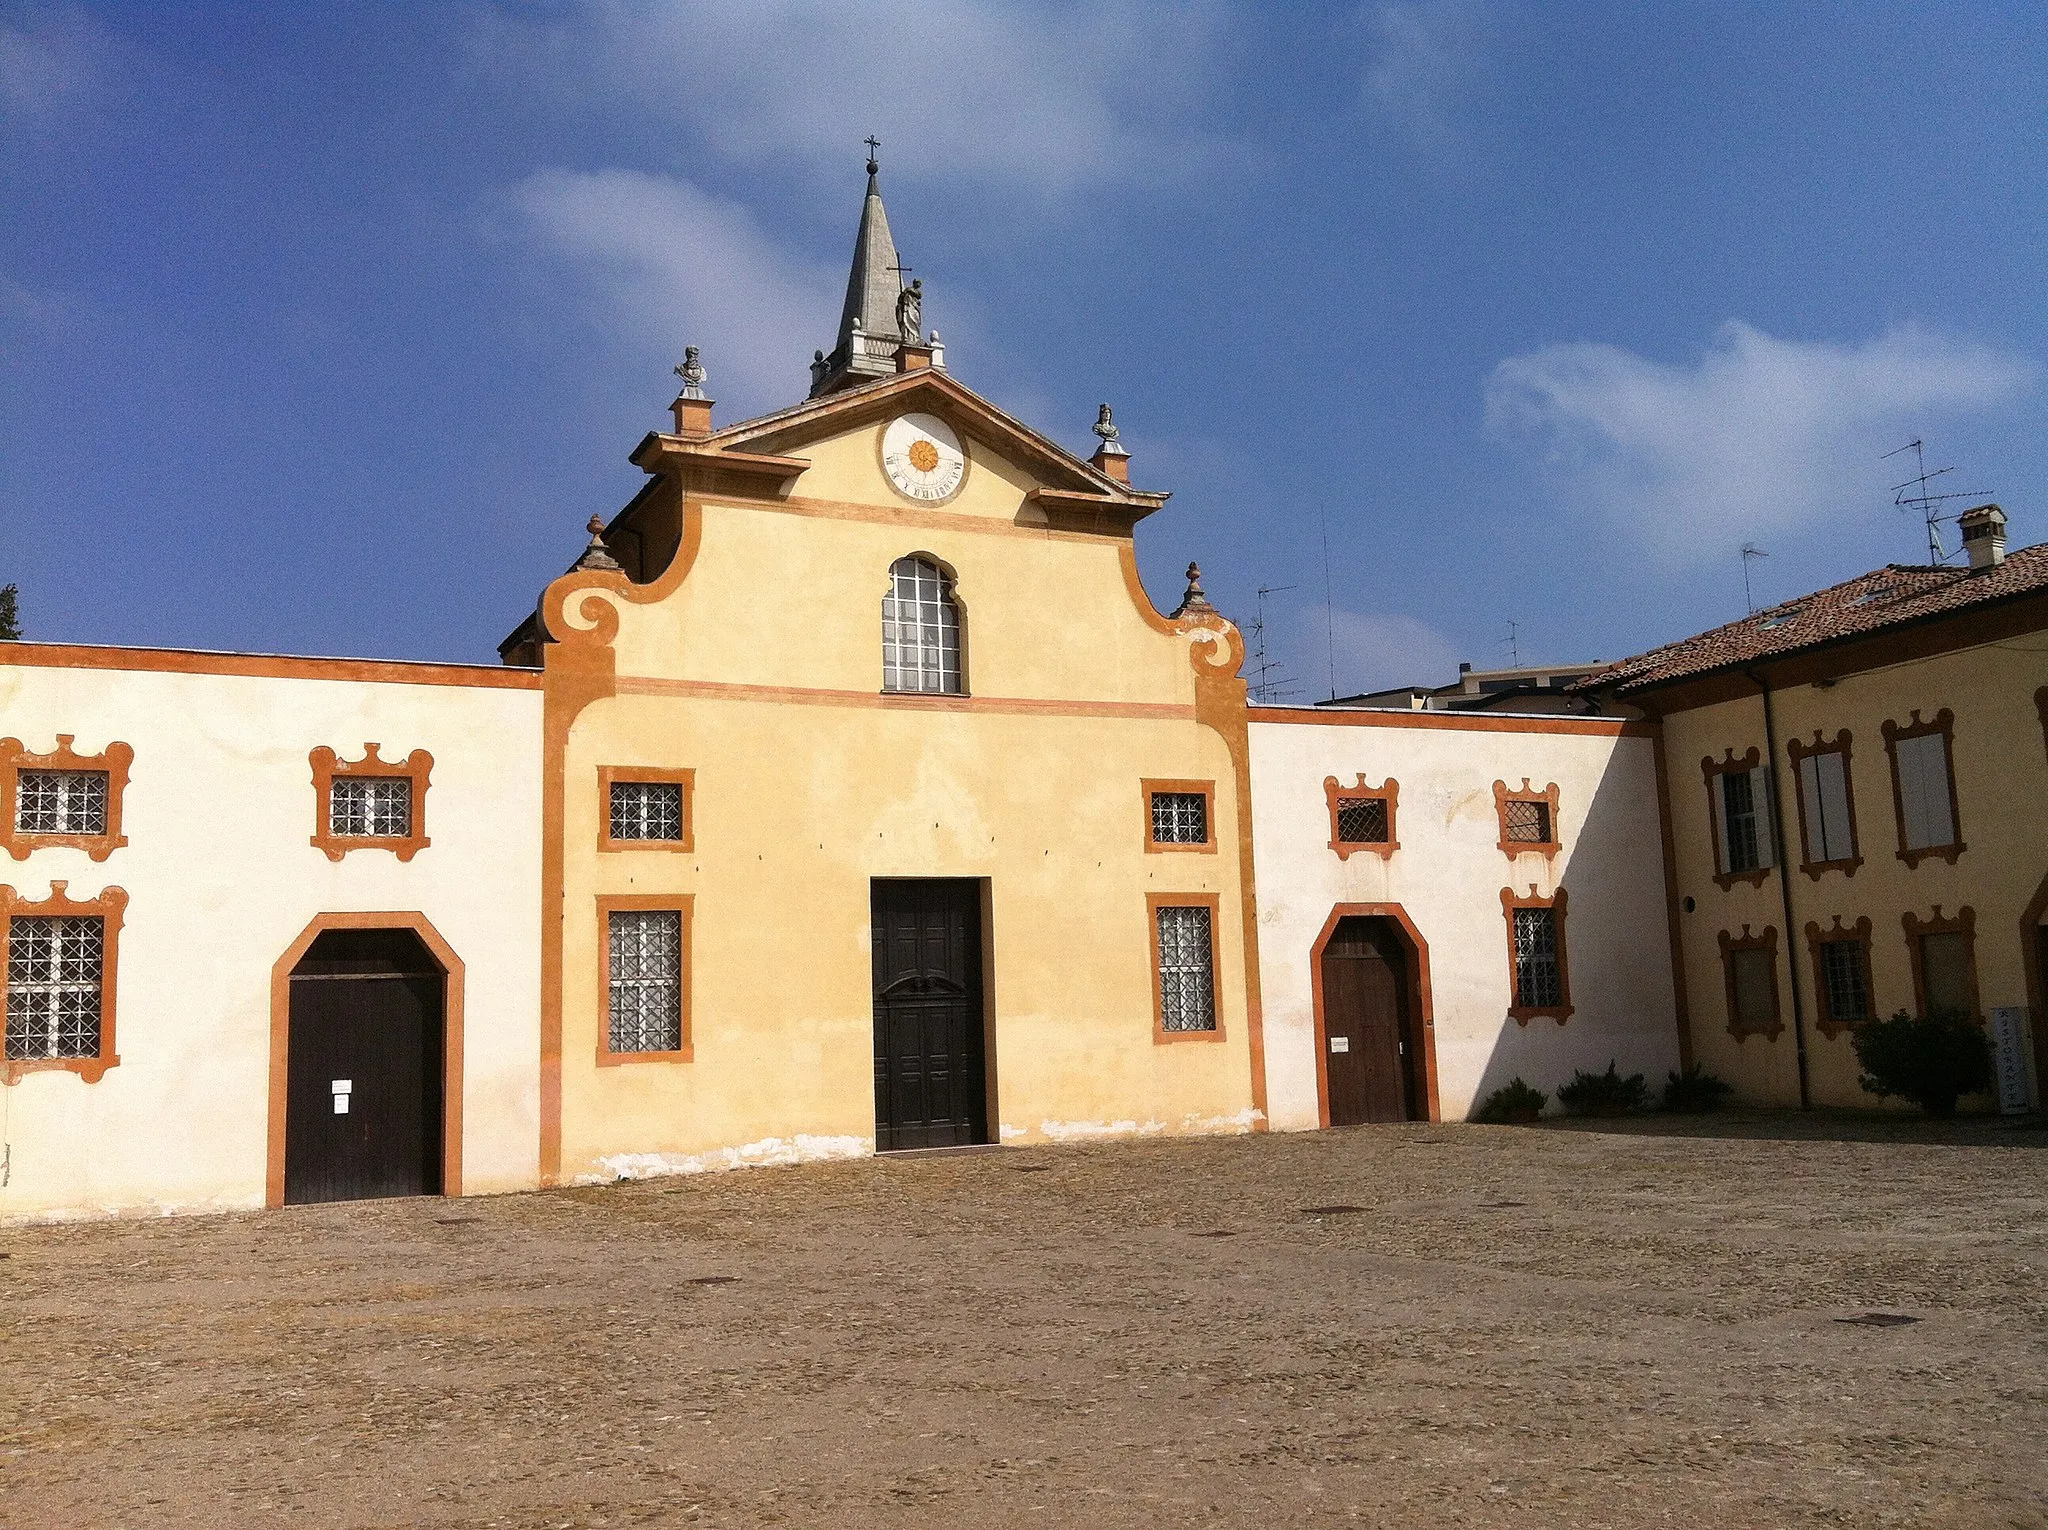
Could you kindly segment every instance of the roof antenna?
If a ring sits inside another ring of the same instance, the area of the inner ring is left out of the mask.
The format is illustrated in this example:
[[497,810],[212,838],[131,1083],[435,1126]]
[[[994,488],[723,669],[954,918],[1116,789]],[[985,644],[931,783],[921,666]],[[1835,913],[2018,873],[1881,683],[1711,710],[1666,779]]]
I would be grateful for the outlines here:
[[1326,642],[1330,693],[1329,698],[1332,703],[1338,699],[1335,676],[1332,588],[1326,503],[1319,503],[1325,592]]
[[1251,679],[1248,689],[1249,701],[1258,705],[1279,704],[1292,698],[1298,689],[1280,661],[1270,660],[1268,653],[1265,603],[1268,596],[1296,589],[1297,585],[1274,587],[1261,585],[1256,591],[1256,616],[1249,629],[1251,651],[1248,669]]
[[1509,650],[1510,668],[1519,668],[1518,621],[1511,619],[1507,622],[1507,635],[1502,641],[1501,645]]
[[1740,550],[1745,593],[1745,601],[1748,613],[1754,615],[1757,610],[1753,597],[1751,583],[1751,567],[1754,560],[1768,558],[1768,552],[1758,547],[1753,543],[1743,543]]
[[1915,454],[1916,475],[1893,487],[1896,507],[1920,511],[1926,525],[1930,566],[1941,567],[1948,556],[1942,548],[1939,526],[1957,518],[1941,512],[1942,504],[1951,500],[1988,498],[1991,491],[1961,491],[1933,493],[1929,487],[1935,479],[1955,470],[1951,467],[1940,468],[1931,473],[1925,470],[1923,440],[1917,439],[1883,456],[1878,460],[1888,460],[1910,450]]

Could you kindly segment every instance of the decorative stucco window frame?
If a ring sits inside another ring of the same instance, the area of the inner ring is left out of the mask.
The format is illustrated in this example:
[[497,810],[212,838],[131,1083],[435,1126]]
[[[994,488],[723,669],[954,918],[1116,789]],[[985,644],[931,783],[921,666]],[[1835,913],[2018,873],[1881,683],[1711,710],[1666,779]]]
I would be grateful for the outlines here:
[[[1787,750],[1792,768],[1793,791],[1800,829],[1801,871],[1815,882],[1832,870],[1851,877],[1862,864],[1861,836],[1856,817],[1852,763],[1852,733],[1844,727],[1830,741],[1817,728],[1811,743],[1795,737],[1788,742]],[[1837,752],[1842,758],[1844,792],[1852,849],[1850,857],[1826,861],[1812,860],[1811,839],[1801,767],[1804,759]]]
[[102,921],[103,948],[100,981],[99,1049],[94,1057],[0,1059],[0,1084],[15,1085],[25,1074],[38,1071],[66,1071],[76,1073],[87,1085],[96,1082],[120,1061],[115,1045],[118,946],[128,895],[120,886],[108,886],[91,898],[80,902],[69,898],[67,881],[52,881],[48,898],[31,902],[13,888],[0,883],[0,1027],[4,1027],[8,964],[7,958],[13,918],[27,916],[98,916]]
[[1904,913],[1901,921],[1909,956],[1916,1014],[1924,1017],[1928,1011],[1920,937],[1930,934],[1959,933],[1964,939],[1971,1017],[1981,1023],[1983,1014],[1975,947],[1975,910],[1970,904],[1960,907],[1954,916],[1944,916],[1941,905],[1935,905],[1931,916],[1923,919],[1911,911]]
[[[1221,938],[1220,895],[1213,893],[1150,893],[1146,895],[1146,934],[1153,1005],[1153,1040],[1155,1044],[1194,1043],[1216,1043],[1226,1040],[1221,977]],[[1211,1000],[1214,1024],[1210,1030],[1170,1031],[1164,1027],[1164,1003],[1158,910],[1163,907],[1203,907],[1210,911]]]
[[[1145,779],[1140,782],[1143,813],[1144,851],[1149,853],[1189,852],[1211,854],[1217,853],[1215,813],[1215,784],[1213,780]],[[1152,800],[1155,794],[1200,795],[1204,800],[1205,841],[1200,842],[1164,842],[1155,838]]]
[[[634,766],[605,766],[599,768],[598,815],[598,848],[599,852],[636,851],[694,852],[694,768],[668,769]],[[681,788],[680,816],[681,837],[676,840],[615,838],[612,834],[611,796],[613,784],[674,784]]]
[[[1755,1035],[1774,1042],[1783,1030],[1783,998],[1780,986],[1779,933],[1775,925],[1766,925],[1761,934],[1752,935],[1751,926],[1744,923],[1739,936],[1722,929],[1717,936],[1721,953],[1728,1033],[1740,1041]],[[1748,949],[1762,950],[1768,953],[1770,961],[1772,1011],[1770,1025],[1761,1029],[1746,1027],[1742,1022],[1735,979],[1734,952]]]
[[[1559,784],[1552,782],[1542,789],[1533,788],[1529,777],[1525,776],[1519,789],[1509,788],[1503,780],[1496,780],[1493,786],[1499,832],[1498,847],[1511,861],[1521,854],[1537,854],[1549,860],[1562,849],[1559,825]],[[1546,806],[1548,838],[1542,841],[1511,840],[1508,831],[1508,804],[1512,802],[1540,803]]]
[[[690,1063],[695,1059],[691,996],[694,976],[693,943],[694,894],[667,894],[599,894],[595,899],[597,926],[597,988],[595,1061],[600,1068],[650,1063]],[[679,1048],[661,1051],[614,1051],[610,1046],[611,933],[610,917],[613,912],[673,912],[679,914],[678,978]]]
[[[1501,889],[1500,896],[1506,930],[1506,948],[1509,1003],[1507,1014],[1524,1027],[1534,1018],[1551,1018],[1563,1026],[1575,1010],[1571,997],[1567,933],[1567,890],[1560,888],[1550,896],[1539,895],[1532,883],[1527,895],[1517,895],[1511,887]],[[1519,909],[1552,909],[1559,980],[1559,1002],[1552,1005],[1524,1005],[1517,1003],[1518,985],[1515,939],[1515,914]]]
[[[1845,926],[1837,913],[1830,928],[1823,930],[1816,921],[1809,921],[1803,926],[1809,952],[1814,989],[1817,1027],[1829,1040],[1877,1018],[1879,1008],[1875,994],[1870,953],[1873,924],[1869,916],[1863,916],[1852,926]],[[1869,1012],[1863,1020],[1838,1019],[1832,1013],[1822,950],[1823,945],[1850,942],[1857,943],[1864,992]]]
[[1725,892],[1740,882],[1754,887],[1762,887],[1773,869],[1766,864],[1748,871],[1734,872],[1723,869],[1724,811],[1720,778],[1726,775],[1752,772],[1764,763],[1760,747],[1752,746],[1739,757],[1730,745],[1719,762],[1710,756],[1702,757],[1701,764],[1707,800],[1710,848],[1714,870],[1712,881]]
[[[1389,775],[1378,788],[1368,787],[1364,773],[1357,773],[1353,786],[1342,786],[1335,776],[1326,777],[1324,784],[1330,833],[1328,846],[1342,861],[1357,853],[1372,853],[1388,860],[1399,847],[1397,821],[1399,782]],[[1385,843],[1374,843],[1342,840],[1339,827],[1339,811],[1343,799],[1376,798],[1385,802],[1387,823]]]
[[[403,762],[382,760],[378,743],[366,741],[361,761],[343,761],[331,747],[318,745],[309,756],[314,786],[316,825],[310,843],[335,863],[354,850],[383,850],[392,852],[400,862],[406,862],[432,842],[425,832],[426,798],[433,758],[425,749],[415,749]],[[330,833],[333,784],[337,779],[364,778],[410,779],[411,785],[410,833],[405,836],[349,836]]]
[[[114,740],[98,755],[81,755],[74,750],[75,734],[57,734],[55,750],[47,754],[30,753],[21,739],[0,738],[0,844],[14,860],[26,860],[34,850],[59,847],[83,850],[93,862],[102,862],[129,842],[121,832],[122,804],[134,752],[129,744]],[[106,826],[104,834],[17,833],[20,773],[41,770],[104,772],[108,780]]]
[[[1952,866],[1967,848],[1962,832],[1954,769],[1954,713],[1944,706],[1931,721],[1922,721],[1919,708],[1911,710],[1909,724],[1902,725],[1888,719],[1881,725],[1890,768],[1898,858],[1912,869],[1928,858],[1940,859]],[[1898,766],[1897,745],[1901,740],[1936,734],[1942,735],[1953,841],[1950,845],[1907,849],[1904,795]]]

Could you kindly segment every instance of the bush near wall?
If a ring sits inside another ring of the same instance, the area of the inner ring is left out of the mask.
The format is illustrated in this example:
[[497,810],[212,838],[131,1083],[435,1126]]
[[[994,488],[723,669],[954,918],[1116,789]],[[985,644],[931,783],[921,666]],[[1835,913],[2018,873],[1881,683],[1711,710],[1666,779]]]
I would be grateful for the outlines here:
[[1864,1025],[1854,1034],[1853,1043],[1862,1072],[1858,1082],[1864,1090],[1881,1098],[1896,1097],[1914,1101],[1930,1116],[1953,1116],[1960,1096],[1988,1089],[1993,1080],[1989,1043],[1983,1031],[1969,1015],[1945,1010],[1917,1018],[1902,1010],[1888,1020]]

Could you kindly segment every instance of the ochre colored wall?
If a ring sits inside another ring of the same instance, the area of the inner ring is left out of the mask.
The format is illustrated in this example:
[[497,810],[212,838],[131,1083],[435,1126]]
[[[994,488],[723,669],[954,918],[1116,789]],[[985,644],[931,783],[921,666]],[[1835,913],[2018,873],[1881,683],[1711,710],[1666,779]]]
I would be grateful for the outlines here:
[[[1794,910],[1789,942],[1776,872],[1760,886],[1717,887],[1714,843],[1700,761],[1766,746],[1762,700],[1754,695],[1668,715],[1664,724],[1672,803],[1677,894],[1696,903],[1679,921],[1695,1052],[1702,1065],[1736,1085],[1741,1098],[1760,1103],[1798,1103],[1791,985],[1797,983],[1804,1008],[1812,1100],[1818,1104],[1874,1107],[1882,1103],[1860,1089],[1850,1033],[1823,1035],[1804,926],[1870,918],[1873,1008],[1880,1016],[1915,1007],[1904,915],[1973,908],[1979,995],[1984,1009],[2029,1003],[2021,916],[2048,874],[2048,758],[2033,695],[2048,677],[2039,637],[1971,648],[1774,693],[1776,770]],[[1963,852],[1954,865],[1928,858],[1909,868],[1900,856],[1883,722],[1909,723],[1914,708],[1928,721],[1945,707],[1954,712],[1953,765]],[[1786,746],[1846,728],[1851,732],[1850,771],[1860,868],[1803,874],[1795,775]],[[1775,1038],[1731,1035],[1717,931],[1738,931],[1778,930],[1781,1033]]]
[[[1263,720],[1255,709],[1250,730],[1269,1106],[1276,1129],[1312,1129],[1320,1123],[1312,975],[1314,943],[1339,904],[1392,904],[1404,910],[1428,946],[1440,1116],[1455,1121],[1515,1075],[1551,1095],[1579,1069],[1643,1072],[1655,1091],[1678,1061],[1652,740],[1559,720],[1340,713],[1314,723]],[[1544,896],[1567,889],[1566,950],[1573,1014],[1566,1019],[1511,1019],[1508,935],[1500,894],[1506,886],[1525,894],[1532,885]],[[1400,782],[1393,856],[1356,851],[1342,859],[1331,849],[1325,778],[1353,787],[1360,772],[1371,787]],[[1559,786],[1556,855],[1502,853],[1494,782],[1520,789],[1525,777],[1534,789]]]
[[[1048,532],[1023,495],[1037,481],[959,421],[971,466],[957,498],[937,508],[899,499],[882,478],[874,423],[789,450],[812,463],[786,504],[694,495],[695,551],[674,590],[647,604],[601,595],[618,613],[613,690],[579,710],[562,754],[563,874],[561,1173],[565,1180],[871,1151],[875,1140],[869,892],[872,877],[966,877],[988,881],[992,1070],[1002,1139],[1249,1129],[1253,1119],[1235,766],[1224,734],[1197,720],[1192,648],[1211,653],[1217,633],[1175,632],[1137,608],[1125,574],[1128,537]],[[691,1059],[597,1065],[601,1002],[598,895],[692,894]],[[882,697],[880,610],[892,561],[926,552],[954,570],[964,617],[967,698]],[[1148,892],[1218,894],[1220,1040],[1156,1044]],[[694,769],[693,852],[598,851],[599,769],[635,765]],[[1216,854],[1145,853],[1145,778],[1214,780]],[[581,586],[550,591],[556,630],[589,625]]]
[[[408,910],[423,913],[465,965],[462,1185],[469,1192],[524,1188],[536,1183],[538,1126],[539,693],[525,689],[21,665],[0,652],[0,731],[42,752],[67,732],[85,754],[121,739],[135,750],[121,826],[129,842],[98,863],[74,848],[38,848],[23,862],[0,855],[0,882],[37,901],[60,879],[76,901],[117,885],[129,894],[119,941],[115,1016],[118,1063],[92,1084],[67,1071],[33,1071],[1,1090],[12,1159],[0,1217],[259,1206],[265,1202],[273,964],[320,913]],[[371,740],[391,759],[425,748],[435,760],[424,806],[430,844],[402,865],[386,850],[352,851],[336,864],[309,843],[316,817],[309,753],[322,743],[355,761]]]

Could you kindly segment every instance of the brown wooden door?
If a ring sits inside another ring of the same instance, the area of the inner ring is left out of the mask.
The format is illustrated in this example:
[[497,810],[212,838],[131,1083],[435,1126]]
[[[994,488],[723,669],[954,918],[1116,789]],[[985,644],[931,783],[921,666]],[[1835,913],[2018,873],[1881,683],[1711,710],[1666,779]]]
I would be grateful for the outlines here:
[[285,1200],[298,1203],[440,1193],[442,1185],[444,974],[408,930],[337,930],[320,935],[290,976],[286,1117]]
[[979,882],[965,879],[874,880],[871,891],[877,1151],[972,1144],[988,1142],[982,980]]
[[1406,945],[1393,921],[1382,918],[1349,917],[1342,920],[1326,946],[1321,962],[1325,1057],[1330,1123],[1334,1126],[1416,1119],[1415,1055]]

